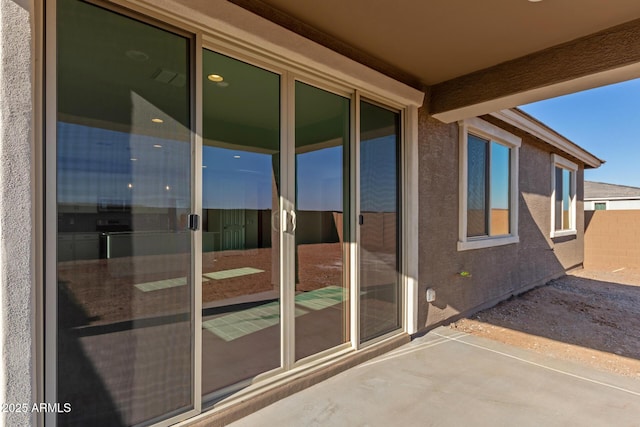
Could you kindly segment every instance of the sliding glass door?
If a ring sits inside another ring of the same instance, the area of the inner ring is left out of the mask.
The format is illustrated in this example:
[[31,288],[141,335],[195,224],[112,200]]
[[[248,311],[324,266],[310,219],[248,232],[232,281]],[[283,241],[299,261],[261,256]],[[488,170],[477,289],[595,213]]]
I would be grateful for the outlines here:
[[295,231],[295,359],[298,360],[337,346],[349,341],[348,281],[347,244],[350,240],[348,225],[350,198],[349,161],[350,99],[300,82],[295,82],[295,201],[297,224]]
[[399,114],[368,102],[360,102],[360,187],[359,191],[360,211],[359,271],[360,283],[360,341],[364,342],[401,328],[401,321],[400,252],[400,225],[399,218],[400,196],[400,135]]
[[202,390],[206,401],[213,401],[249,383],[258,374],[280,367],[281,349],[280,326],[280,239],[279,212],[280,200],[280,75],[208,50],[203,50],[203,120],[202,267]]
[[47,253],[46,397],[50,401],[71,403],[72,412],[47,415],[59,425],[147,425],[180,421],[261,380],[305,367],[401,328],[400,245],[400,113],[361,100],[355,89],[316,81],[310,74],[249,55],[244,60],[200,46],[201,38],[117,7],[111,9],[80,0],[58,0],[55,5],[56,18],[47,21],[55,30],[56,40],[47,43],[55,52],[55,67],[46,84],[55,88],[47,106],[47,240],[56,242],[54,253]]
[[192,234],[186,226],[192,207],[191,69],[190,62],[192,39],[76,0],[61,0],[57,8],[57,108],[56,139],[57,281],[50,289],[57,300],[56,351],[56,401],[71,403],[72,412],[57,414],[57,425],[133,425],[163,420],[193,409],[194,327],[192,257]]

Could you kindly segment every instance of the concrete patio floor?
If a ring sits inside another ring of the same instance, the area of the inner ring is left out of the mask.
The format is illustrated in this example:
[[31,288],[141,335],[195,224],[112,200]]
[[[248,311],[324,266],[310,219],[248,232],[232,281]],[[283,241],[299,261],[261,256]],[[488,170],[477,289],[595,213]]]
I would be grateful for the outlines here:
[[406,345],[278,402],[232,424],[233,427],[270,426],[506,426],[640,426],[640,381],[550,358],[522,349],[463,333],[444,327],[440,327]]

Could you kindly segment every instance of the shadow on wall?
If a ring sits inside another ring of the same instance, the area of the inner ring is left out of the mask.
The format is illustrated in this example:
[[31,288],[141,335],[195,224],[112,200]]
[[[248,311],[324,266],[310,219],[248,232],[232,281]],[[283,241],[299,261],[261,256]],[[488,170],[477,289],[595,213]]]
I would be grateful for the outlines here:
[[586,268],[602,270],[609,270],[621,268],[640,268],[640,210],[609,210],[605,211],[585,211],[585,257],[584,264]]
[[[564,275],[566,270],[580,263],[575,252],[577,236],[571,236],[554,239],[550,239],[544,226],[548,219],[543,215],[534,216],[531,210],[542,211],[536,207],[548,200],[543,194],[520,194],[519,227],[520,243],[475,250],[457,251],[455,247],[451,248],[439,247],[437,253],[432,252],[430,263],[439,267],[430,271],[428,282],[442,284],[437,290],[437,299],[433,304],[425,303],[424,313],[426,314],[425,325],[430,326],[444,321],[448,322],[491,306],[511,296],[520,294],[536,286],[542,285],[553,279]],[[470,272],[470,278],[458,273],[463,271]]]
[[[458,250],[459,214],[459,146],[458,142],[459,128],[454,124],[444,124],[421,112],[419,120],[421,140],[419,144],[419,164],[446,165],[450,167],[422,168],[419,177],[419,213],[420,244],[419,249],[420,305],[419,324],[428,327],[449,322],[493,305],[515,294],[519,294],[565,274],[565,270],[583,264],[583,234],[580,225],[577,235],[560,238],[550,238],[551,212],[551,185],[549,147],[519,129],[489,117],[482,118],[524,139],[519,154],[518,188],[519,192],[518,201],[512,205],[518,207],[518,243],[472,250]],[[427,287],[436,290],[436,303],[427,303],[425,297]],[[577,224],[581,224],[583,220],[580,188],[578,195]],[[578,183],[583,181],[583,173],[581,169],[577,175]],[[470,276],[464,277],[460,272],[469,272]]]

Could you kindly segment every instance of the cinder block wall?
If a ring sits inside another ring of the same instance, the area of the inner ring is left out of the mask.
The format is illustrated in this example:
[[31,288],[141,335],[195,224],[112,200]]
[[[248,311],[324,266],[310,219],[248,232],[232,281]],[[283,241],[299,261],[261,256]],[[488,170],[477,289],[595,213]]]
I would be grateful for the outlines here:
[[584,264],[586,268],[599,269],[640,268],[640,210],[608,210],[606,211],[591,211],[585,212],[585,257]]
[[[583,175],[582,166],[578,173],[577,236],[550,239],[551,171],[551,147],[527,134],[492,117],[482,117],[522,138],[519,161],[519,244],[464,251],[457,251],[458,231],[458,163],[459,153],[457,124],[444,124],[421,111],[419,118],[419,213],[419,260],[420,296],[419,324],[423,327],[430,327],[493,305],[499,301],[563,275],[567,269],[581,265],[583,261],[583,240],[582,189]],[[435,288],[437,296],[435,303],[427,303],[425,298],[426,288]],[[472,276],[467,278],[457,275],[462,271],[469,271]]]

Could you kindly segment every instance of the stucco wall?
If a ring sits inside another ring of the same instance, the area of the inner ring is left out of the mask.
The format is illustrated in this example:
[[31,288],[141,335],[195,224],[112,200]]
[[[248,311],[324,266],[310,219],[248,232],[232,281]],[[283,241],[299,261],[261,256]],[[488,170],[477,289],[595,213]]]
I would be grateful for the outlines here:
[[[32,244],[33,232],[31,127],[32,123],[32,81],[30,3],[26,1],[0,0],[0,295],[2,307],[0,322],[0,358],[0,403],[30,403],[34,401],[32,390],[32,338],[33,332],[32,309],[33,271]],[[26,426],[32,423],[31,413],[0,412],[0,425],[13,426]]]
[[[458,124],[445,124],[431,117],[421,110],[419,118],[419,159],[420,163],[419,186],[419,217],[420,235],[419,260],[420,294],[419,324],[424,327],[436,324],[461,314],[467,314],[564,274],[565,270],[581,264],[583,259],[583,228],[582,201],[577,205],[578,235],[553,239],[549,238],[551,225],[550,211],[551,197],[551,158],[548,146],[513,127],[490,117],[485,118],[522,138],[519,162],[519,243],[497,247],[464,251],[457,251],[458,229],[458,155]],[[435,288],[437,297],[435,303],[427,303],[424,297],[427,288]],[[578,173],[578,199],[582,200],[582,167]],[[462,277],[456,273],[470,271],[471,277]]]

